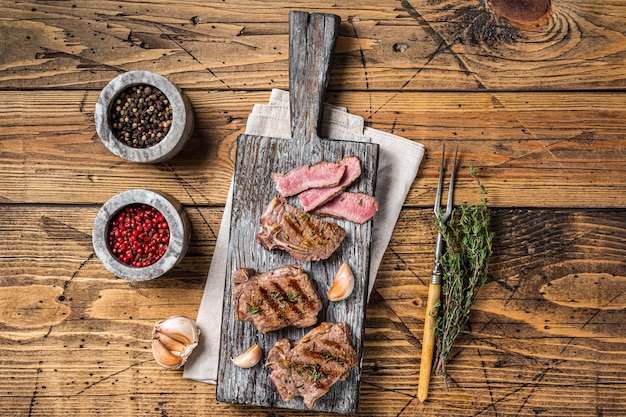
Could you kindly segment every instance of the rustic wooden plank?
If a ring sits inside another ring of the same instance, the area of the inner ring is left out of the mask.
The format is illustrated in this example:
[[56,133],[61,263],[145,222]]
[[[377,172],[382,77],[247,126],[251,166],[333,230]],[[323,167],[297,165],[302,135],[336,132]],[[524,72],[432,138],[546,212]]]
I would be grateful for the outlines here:
[[[502,416],[562,415],[564,409],[571,416],[620,415],[626,400],[623,382],[626,375],[625,302],[626,221],[624,210],[494,209],[493,227],[497,237],[489,281],[481,292],[467,331],[461,336],[454,358],[448,368],[452,382],[448,393],[438,377],[431,383],[430,400],[420,405],[416,398],[420,346],[425,299],[435,237],[431,211],[426,209],[404,209],[382,264],[368,307],[359,415],[473,415],[497,412]],[[69,414],[133,416],[147,410],[165,414],[222,416],[294,415],[294,411],[241,406],[215,402],[215,387],[181,378],[181,371],[164,371],[153,362],[149,345],[151,323],[172,314],[183,313],[193,316],[197,312],[222,210],[209,208],[188,208],[194,232],[188,257],[170,274],[151,282],[133,283],[116,279],[93,257],[89,234],[98,207],[78,206],[0,205],[0,301],[0,409],[4,415],[60,416]]]
[[[367,313],[359,416],[431,415],[578,416],[623,414],[625,395],[624,285],[626,180],[624,132],[626,128],[624,4],[617,1],[553,1],[548,21],[528,31],[493,11],[493,1],[365,0],[343,3],[302,1],[297,8],[337,13],[343,18],[327,100],[364,117],[367,126],[395,133],[426,144],[427,153],[382,262]],[[79,2],[4,2],[0,4],[0,101],[0,270],[0,415],[81,415],[134,416],[141,413],[177,415],[290,416],[294,411],[217,403],[213,386],[183,379],[179,371],[169,372],[158,368],[150,356],[149,329],[153,321],[175,313],[196,314],[234,165],[236,135],[242,132],[252,104],[266,102],[271,87],[287,88],[287,14],[295,3],[278,1],[136,2],[87,0]],[[467,174],[467,165],[473,162],[489,189],[498,239],[489,283],[485,286],[449,370],[453,381],[447,394],[440,379],[433,380],[429,401],[420,405],[415,396],[426,291],[434,241],[431,209],[438,166],[437,155],[443,141],[459,142],[463,151],[457,201],[473,201],[475,186]],[[170,164],[143,166],[125,163],[109,155],[96,138],[92,111],[99,89],[121,71],[146,68],[170,77],[191,97],[199,124],[190,146]],[[99,205],[116,192],[143,185],[169,192],[185,203],[195,229],[188,258],[167,277],[140,285],[114,279],[93,256],[90,241],[91,226]]]
[[[247,267],[263,272],[291,263],[298,263],[286,253],[279,251],[268,252],[256,242],[255,236],[260,230],[260,218],[270,200],[276,193],[270,177],[272,172],[286,172],[295,167],[292,157],[294,151],[290,140],[272,140],[268,138],[252,138],[265,140],[246,141],[245,150],[236,167],[233,212],[226,278],[230,278],[236,269]],[[369,250],[371,242],[371,221],[361,225],[345,221],[336,221],[346,232],[346,238],[336,253],[326,261],[301,263],[309,275],[323,300],[324,307],[321,313],[322,319],[333,322],[348,321],[352,334],[352,341],[360,358],[362,354],[367,279],[369,268]],[[249,323],[241,323],[234,320],[232,293],[232,286],[229,281],[224,302],[224,317],[222,327],[230,330],[222,335],[220,363],[218,378],[218,398],[226,401],[305,409],[304,403],[299,398],[287,403],[281,401],[269,379],[268,371],[259,366],[253,371],[237,369],[229,360],[236,356],[252,344],[257,343],[267,352],[281,338],[299,339],[305,334],[307,329],[290,328],[262,335]],[[362,162],[362,176],[351,188],[373,195],[373,181],[377,158],[373,157],[372,148],[360,143],[322,140],[323,159],[334,161],[349,155],[357,156]],[[325,411],[354,412],[358,403],[358,392],[361,372],[358,366],[351,370],[348,379],[334,386],[328,394],[316,402],[313,409]],[[340,303],[329,303],[325,296],[326,291],[331,286],[333,278],[344,260],[349,264],[358,282],[352,295],[348,300]],[[246,391],[235,389],[243,386],[248,387]]]
[[[626,95],[608,92],[588,93],[401,93],[329,93],[327,100],[365,118],[366,125],[423,143],[428,151],[405,204],[427,208],[435,197],[439,160],[430,157],[439,153],[443,141],[460,143],[459,186],[455,195],[457,201],[472,201],[475,197],[473,180],[469,177],[467,167],[472,162],[491,192],[492,205],[503,207],[624,207],[626,203],[626,140],[622,134],[626,129]],[[170,193],[185,204],[224,205],[232,176],[236,137],[245,130],[245,122],[253,104],[268,102],[268,92],[208,92],[192,90],[186,92],[192,103],[196,118],[196,130],[187,147],[174,159],[164,164],[146,165],[127,163],[109,153],[96,136],[93,113],[98,91],[39,91],[1,92],[0,128],[0,201],[36,203],[102,203],[115,193],[131,188],[148,187]]]
[[[614,233],[624,219],[621,210],[590,213],[564,210],[504,210],[496,212],[493,228],[498,236],[493,246],[498,248],[492,260],[490,271],[492,278],[481,292],[468,330],[461,338],[449,373],[452,378],[451,391],[447,394],[440,379],[435,378],[431,387],[432,402],[446,403],[446,413],[460,412],[465,401],[472,401],[472,410],[461,413],[469,416],[489,410],[497,411],[499,415],[531,415],[535,412],[556,413],[564,409],[573,415],[592,414],[600,410],[609,414],[619,412],[623,399],[610,398],[620,390],[615,382],[624,376],[624,355],[620,347],[624,340],[621,322],[625,272],[622,256],[626,240]],[[426,285],[411,303],[405,296],[413,287],[405,271],[410,271],[415,278],[427,282],[429,275],[428,264],[414,269],[415,255],[415,231],[397,227],[389,253],[403,279],[384,277],[377,280],[377,292],[385,301],[386,310],[378,311],[376,323],[367,322],[372,328],[384,321],[397,332],[380,332],[380,343],[402,332],[417,334],[423,320],[412,320],[416,305],[422,315],[426,299]],[[408,399],[407,413],[428,413],[430,407]],[[382,389],[395,389],[398,381],[390,377]],[[414,354],[419,354],[419,336],[412,342]],[[593,364],[592,369],[582,370],[584,362]],[[558,392],[552,392],[548,386],[560,387]],[[475,373],[475,366],[483,367],[483,372]],[[372,307],[368,311],[370,319],[375,315]]]
[[[271,177],[273,173],[286,173],[298,166],[309,165],[322,161],[339,161],[346,156],[356,156],[361,164],[362,174],[349,190],[374,195],[378,162],[378,145],[321,138],[319,132],[330,63],[340,18],[336,15],[293,12],[290,16],[290,98],[292,139],[282,139],[245,135],[238,136],[237,155],[233,179],[233,201],[227,264],[222,328],[229,331],[222,333],[216,396],[219,401],[289,408],[304,410],[308,409],[299,395],[287,403],[281,399],[262,363],[251,369],[242,369],[234,365],[231,360],[256,343],[264,352],[264,359],[275,343],[286,337],[292,340],[301,339],[310,329],[289,327],[264,334],[259,333],[251,323],[242,323],[235,320],[233,286],[230,280],[236,270],[243,268],[251,268],[259,272],[265,272],[289,264],[298,263],[302,265],[325,305],[319,315],[321,321],[348,324],[352,343],[357,353],[358,365],[352,368],[344,381],[339,381],[321,398],[311,406],[312,410],[342,413],[353,413],[357,412],[361,377],[361,364],[369,269],[369,259],[372,234],[372,221],[361,224],[344,221],[335,222],[346,231],[346,237],[339,248],[330,258],[318,261],[297,262],[285,252],[265,250],[254,238],[259,231],[260,220],[268,204],[277,194]],[[343,261],[347,262],[357,280],[353,294],[343,302],[330,303],[325,294]],[[290,199],[290,204],[299,205],[295,196]]]
[[[362,0],[357,3],[323,3],[306,0],[296,4],[300,10],[331,12],[341,16],[343,23],[330,89],[406,91],[429,90],[554,90],[623,89],[626,85],[626,34],[621,16],[626,16],[625,5],[618,0],[553,2],[548,23],[531,30],[519,29],[494,13],[487,2],[407,0],[392,2]],[[111,1],[104,3],[91,0],[71,5],[63,2],[22,2],[1,4],[0,29],[6,46],[21,45],[17,48],[6,47],[0,59],[0,88],[100,88],[122,71],[142,69],[161,73],[182,87],[224,90],[288,88],[288,11],[295,7],[291,2],[244,0],[236,2],[215,1],[198,3],[154,1],[148,4]]]
[[[133,403],[155,409],[164,400],[151,389],[175,394],[181,390],[175,387],[182,378],[179,373],[162,372],[150,357],[150,336],[152,323],[174,314],[196,315],[215,239],[214,231],[219,227],[222,209],[190,208],[188,213],[196,234],[184,260],[169,277],[139,285],[117,279],[103,267],[94,255],[91,243],[91,229],[98,207],[67,206],[37,206],[1,205],[0,210],[1,225],[0,262],[4,271],[0,280],[0,361],[1,409],[3,415],[78,415],[123,413],[114,404],[122,404],[128,410],[134,409]],[[49,403],[52,397],[60,400],[55,404]]]

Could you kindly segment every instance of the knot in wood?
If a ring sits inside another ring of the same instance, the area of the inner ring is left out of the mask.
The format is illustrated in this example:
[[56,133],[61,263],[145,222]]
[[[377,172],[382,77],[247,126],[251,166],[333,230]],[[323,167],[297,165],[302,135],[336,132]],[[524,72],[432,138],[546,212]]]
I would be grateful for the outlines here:
[[494,14],[505,19],[518,28],[528,30],[535,30],[545,25],[549,20],[551,9],[551,0],[490,0],[489,3]]

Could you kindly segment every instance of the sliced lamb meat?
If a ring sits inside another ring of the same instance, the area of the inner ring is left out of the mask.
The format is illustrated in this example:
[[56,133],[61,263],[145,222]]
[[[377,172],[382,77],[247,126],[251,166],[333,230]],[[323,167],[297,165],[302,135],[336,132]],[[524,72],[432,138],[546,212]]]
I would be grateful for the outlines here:
[[235,315],[238,321],[251,322],[262,334],[289,326],[300,327],[307,327],[317,324],[318,313],[322,307],[322,302],[310,279],[301,266],[297,265],[287,265],[266,272],[257,274],[253,269],[243,268],[234,272],[232,279],[235,287],[233,295],[235,306]]
[[293,169],[285,174],[273,173],[272,178],[276,185],[276,189],[282,197],[289,197],[311,188],[328,187],[332,187],[337,186],[340,182],[346,169],[345,165],[338,163],[324,162],[320,162],[310,166],[301,166]]
[[270,377],[284,402],[288,402],[295,396],[303,396],[304,403],[308,408],[312,407],[315,401],[327,393],[331,386],[338,381],[346,378],[350,369],[358,363],[357,353],[351,343],[350,331],[346,323],[332,323],[324,322],[297,341],[293,342],[286,338],[279,340],[269,352],[265,365],[271,370]]
[[302,262],[323,260],[329,258],[338,248],[346,235],[346,231],[337,224],[319,219],[290,205],[282,198],[274,198],[269,204],[262,216],[260,221],[263,231],[256,235],[256,240],[268,250],[279,249],[286,251],[295,259]]
[[334,198],[341,193],[344,189],[355,181],[361,174],[361,165],[359,159],[355,156],[349,156],[338,162],[346,167],[340,183],[337,186],[328,188],[315,188],[302,192],[299,196],[300,201],[304,210],[308,212],[313,210]]
[[378,202],[376,198],[366,194],[360,193],[342,192],[341,194],[322,206],[312,212],[318,215],[339,218],[358,223],[364,223],[374,216],[378,209]]

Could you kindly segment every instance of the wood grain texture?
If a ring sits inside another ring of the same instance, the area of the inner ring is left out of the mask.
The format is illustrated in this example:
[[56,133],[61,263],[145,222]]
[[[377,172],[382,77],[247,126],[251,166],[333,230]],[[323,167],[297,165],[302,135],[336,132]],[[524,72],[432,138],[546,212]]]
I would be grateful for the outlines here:
[[[343,92],[327,94],[327,102],[344,107],[364,118],[366,126],[393,133],[424,144],[426,155],[405,204],[414,207],[431,207],[436,192],[439,161],[430,155],[439,155],[443,141],[459,142],[460,156],[456,202],[472,201],[477,197],[467,168],[472,162],[490,191],[491,205],[504,207],[626,207],[626,201],[626,124],[626,95],[614,92],[582,93],[516,93],[512,92],[480,93],[392,93]],[[0,91],[0,99],[4,104],[0,111],[0,176],[3,180],[0,196],[2,202],[102,204],[113,195],[126,189],[150,186],[171,194],[185,204],[224,206],[233,171],[237,136],[245,130],[246,119],[254,103],[266,103],[270,92],[247,92],[187,91],[196,115],[196,129],[187,147],[174,159],[164,164],[144,165],[127,163],[108,152],[95,134],[93,111],[98,91]]]
[[[416,397],[423,320],[435,233],[431,211],[426,209],[404,209],[380,269],[367,312],[359,416],[449,415],[556,416],[621,415],[626,398],[622,383],[626,377],[626,341],[624,337],[626,273],[626,219],[623,210],[602,210],[591,213],[581,210],[495,209],[493,215],[496,237],[489,281],[481,292],[467,331],[462,334],[448,369],[452,384],[448,393],[439,378],[432,379],[429,400],[420,405]],[[181,378],[181,372],[161,370],[150,354],[150,328],[155,321],[172,314],[184,313],[193,317],[199,304],[221,214],[220,209],[188,208],[194,232],[188,257],[169,275],[151,282],[135,283],[115,279],[93,256],[88,234],[98,207],[1,206],[0,216],[3,220],[0,243],[2,278],[0,321],[0,409],[3,415],[61,416],[68,415],[132,416],[143,413],[197,415],[199,409],[208,416],[291,416],[297,411],[234,405],[215,402],[215,387]]]
[[[366,125],[425,144],[426,154],[396,226],[367,307],[358,416],[623,416],[626,402],[626,341],[624,337],[626,274],[626,93],[626,4],[618,1],[553,0],[546,22],[526,31],[492,10],[491,0],[357,0],[349,2],[225,1],[36,1],[0,2],[0,312],[0,414],[10,416],[174,416],[293,416],[304,412],[218,403],[214,386],[183,379],[179,371],[163,371],[153,361],[149,345],[151,324],[172,314],[197,314],[235,162],[236,138],[243,130],[254,103],[266,103],[272,87],[288,89],[288,11],[296,6],[301,10],[336,13],[342,18],[326,100],[363,117]],[[432,379],[429,400],[421,404],[416,397],[424,313],[435,235],[431,208],[436,185],[442,142],[460,142],[460,166],[456,202],[473,201],[477,194],[466,168],[473,162],[490,193],[496,238],[489,277],[448,368],[452,383],[447,393],[440,379]],[[95,134],[93,110],[100,89],[114,76],[131,69],[146,69],[165,75],[185,91],[195,111],[197,129],[186,149],[169,163],[143,166],[124,162],[108,153]],[[121,190],[145,186],[170,193],[184,203],[193,225],[192,242],[185,260],[164,278],[140,284],[115,279],[94,257],[89,236],[99,205]]]
[[330,76],[330,66],[338,34],[340,23],[340,17],[333,14],[310,13],[302,11],[291,11],[289,17],[290,32],[289,45],[289,101],[291,125],[291,137],[294,142],[294,151],[291,156],[301,165],[323,161],[321,154],[321,131],[326,91]]
[[440,301],[441,289],[441,284],[434,284],[430,282],[425,311],[425,316],[423,328],[422,347],[420,358],[420,364],[417,396],[421,403],[425,401],[428,395],[433,366],[433,359],[436,341],[435,331],[437,316],[439,308],[437,305]]
[[[229,330],[222,333],[216,395],[218,400],[241,404],[249,404],[290,408],[304,410],[308,409],[299,396],[286,403],[281,399],[262,363],[252,369],[240,369],[232,363],[231,358],[237,357],[255,343],[260,345],[265,358],[270,349],[280,340],[286,337],[292,340],[299,340],[311,329],[287,328],[261,335],[251,323],[240,323],[235,318],[234,291],[231,279],[235,271],[241,268],[251,268],[260,273],[297,262],[284,251],[267,251],[254,238],[260,231],[260,220],[268,204],[277,194],[272,177],[273,173],[286,173],[299,166],[325,161],[337,162],[348,156],[356,156],[361,164],[361,175],[348,190],[374,195],[378,162],[378,144],[322,139],[319,132],[330,63],[340,18],[334,15],[293,12],[290,16],[290,112],[292,139],[283,139],[246,135],[239,135],[237,142],[237,155],[233,177],[233,199],[228,250],[222,328]],[[368,283],[370,250],[372,235],[372,221],[359,224],[346,221],[335,222],[346,231],[346,237],[339,248],[329,259],[301,263],[325,305],[319,315],[324,322],[347,322],[359,364],[351,369],[346,379],[332,386],[328,393],[313,403],[312,410],[340,413],[355,413],[358,408]],[[343,261],[347,262],[357,280],[352,296],[342,303],[330,303],[325,295]],[[298,208],[297,195],[288,200]]]
[[[263,335],[258,332],[251,323],[241,323],[235,320],[231,278],[236,269],[247,267],[263,272],[291,263],[298,263],[288,254],[280,250],[268,251],[256,242],[255,235],[261,231],[260,219],[271,199],[277,195],[270,175],[274,172],[287,172],[296,165],[292,156],[295,151],[290,140],[242,135],[239,139],[238,150],[242,151],[237,161],[233,191],[233,201],[228,261],[226,269],[227,288],[225,293],[222,327],[229,331],[222,333],[217,398],[225,401],[301,409],[306,409],[301,399],[297,398],[288,403],[282,402],[269,378],[269,372],[260,365],[251,370],[236,368],[229,359],[237,356],[254,343],[258,343],[266,354],[275,343],[285,336],[293,340],[300,339],[308,329],[289,328]],[[360,359],[362,356],[369,269],[369,255],[371,243],[372,221],[360,224],[340,220],[335,222],[346,230],[346,237],[337,251],[328,260],[301,263],[322,298],[324,306],[320,314],[321,320],[349,323],[353,344]],[[337,161],[350,154],[358,157],[362,165],[362,175],[350,189],[373,195],[377,162],[376,148],[364,143],[334,141],[323,139],[322,143],[322,160]],[[313,410],[352,413],[357,409],[361,370],[358,365],[352,369],[347,379],[332,388],[327,395],[315,402]],[[349,264],[357,280],[353,294],[345,302],[329,303],[325,295],[344,260]],[[291,197],[291,204],[298,206],[297,197]]]
[[297,2],[245,0],[236,2],[216,1],[191,3],[183,1],[156,1],[148,3],[88,0],[73,4],[62,2],[41,3],[33,1],[0,4],[0,13],[5,17],[0,23],[6,47],[0,59],[0,88],[53,88],[88,89],[101,88],[122,70],[143,69],[163,74],[181,87],[224,90],[265,90],[272,87],[288,88],[288,11],[293,8],[338,14],[343,21],[330,89],[379,91],[454,90],[599,90],[626,87],[626,32],[624,21],[626,6],[620,1],[553,1],[551,15],[546,24],[532,31],[519,30],[492,12],[485,1],[447,1],[413,0],[389,1],[360,0],[354,3]]

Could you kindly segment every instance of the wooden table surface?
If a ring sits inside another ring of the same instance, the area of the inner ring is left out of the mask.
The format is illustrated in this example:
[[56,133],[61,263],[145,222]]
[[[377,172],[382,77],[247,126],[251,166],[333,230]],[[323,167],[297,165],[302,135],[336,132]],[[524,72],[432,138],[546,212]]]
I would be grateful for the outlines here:
[[[427,152],[409,193],[379,271],[367,313],[359,416],[624,416],[626,412],[626,3],[614,0],[553,0],[546,13],[545,1],[357,0],[348,2],[231,0],[191,1],[0,1],[0,347],[0,415],[9,416],[103,415],[108,416],[295,416],[295,412],[218,403],[214,386],[182,378],[182,372],[159,369],[149,349],[152,323],[173,314],[197,315],[233,170],[235,139],[243,130],[253,104],[267,102],[271,88],[288,89],[288,10],[335,12],[343,19],[326,100],[364,118],[366,125],[422,143]],[[442,143],[460,144],[460,166],[455,203],[476,200],[476,188],[467,168],[473,163],[490,194],[495,240],[489,280],[481,291],[467,330],[461,336],[448,370],[451,379],[448,393],[441,378],[434,378],[425,404],[416,398],[425,302],[435,239],[432,210]],[[196,113],[196,128],[188,146],[169,162],[145,165],[126,162],[109,153],[96,134],[93,116],[98,92],[116,75],[139,68],[163,74],[186,92]],[[170,274],[152,281],[135,283],[115,278],[94,255],[90,232],[99,207],[113,195],[133,187],[166,191],[183,202],[194,231],[187,257]]]

